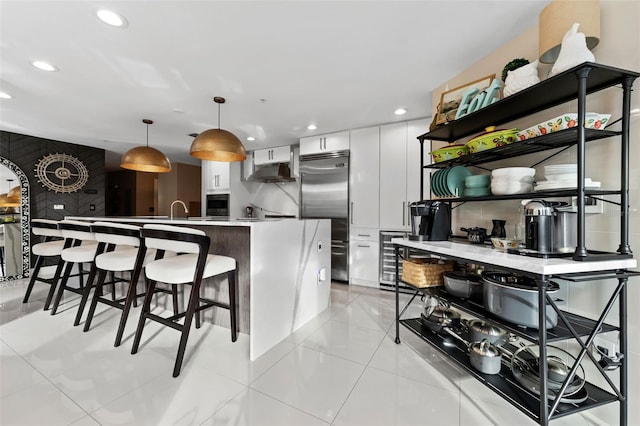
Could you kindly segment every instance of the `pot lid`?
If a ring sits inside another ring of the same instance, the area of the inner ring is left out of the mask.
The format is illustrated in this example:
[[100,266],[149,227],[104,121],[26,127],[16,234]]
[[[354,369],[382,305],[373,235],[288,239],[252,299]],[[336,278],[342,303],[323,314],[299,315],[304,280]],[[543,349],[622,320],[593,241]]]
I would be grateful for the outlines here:
[[507,332],[491,324],[477,319],[474,319],[467,322],[469,328],[488,336],[494,336],[496,337],[501,336]]
[[494,345],[485,339],[480,342],[475,342],[470,345],[470,351],[478,355],[486,357],[500,357],[501,353],[499,349]]
[[[516,288],[529,291],[538,291],[538,286],[535,280],[525,276],[507,273],[487,272],[482,273],[482,279],[490,284],[513,288]],[[559,286],[557,283],[550,281],[546,287],[546,292],[554,292],[559,290]]]
[[433,311],[428,315],[428,319],[433,321],[457,319],[461,316],[456,312],[443,306],[438,306],[433,309]]

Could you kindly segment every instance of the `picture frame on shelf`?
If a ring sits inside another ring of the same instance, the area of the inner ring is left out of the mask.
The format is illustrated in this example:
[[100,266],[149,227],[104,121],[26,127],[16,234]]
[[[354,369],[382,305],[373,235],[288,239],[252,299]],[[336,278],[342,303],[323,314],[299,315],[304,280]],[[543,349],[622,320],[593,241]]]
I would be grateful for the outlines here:
[[435,122],[437,125],[446,123],[455,120],[458,108],[459,108],[465,94],[469,92],[473,92],[478,93],[490,87],[495,77],[495,73],[463,85],[444,92],[441,95]]

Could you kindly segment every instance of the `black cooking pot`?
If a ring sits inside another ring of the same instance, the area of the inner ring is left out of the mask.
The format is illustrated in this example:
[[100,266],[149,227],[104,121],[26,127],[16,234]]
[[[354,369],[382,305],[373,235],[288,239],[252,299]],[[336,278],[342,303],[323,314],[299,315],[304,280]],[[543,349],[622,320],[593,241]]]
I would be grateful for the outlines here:
[[469,228],[461,227],[460,230],[466,232],[467,232],[467,238],[469,242],[475,243],[482,244],[489,239],[486,228],[482,228],[478,227]]

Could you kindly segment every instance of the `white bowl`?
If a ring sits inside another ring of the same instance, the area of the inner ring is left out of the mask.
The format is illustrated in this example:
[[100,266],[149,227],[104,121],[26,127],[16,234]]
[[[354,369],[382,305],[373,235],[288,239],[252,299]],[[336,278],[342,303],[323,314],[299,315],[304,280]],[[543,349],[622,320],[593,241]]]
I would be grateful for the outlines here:
[[492,171],[492,176],[497,177],[503,176],[507,176],[513,178],[529,177],[533,177],[536,172],[534,168],[520,167],[508,167],[496,169]]
[[491,179],[492,182],[501,183],[515,182],[526,183],[533,183],[534,181],[534,177],[532,176],[513,177],[511,176],[492,176]]
[[533,192],[533,184],[528,182],[508,181],[492,181],[491,188],[492,194],[497,195],[505,195],[520,194],[529,193]]

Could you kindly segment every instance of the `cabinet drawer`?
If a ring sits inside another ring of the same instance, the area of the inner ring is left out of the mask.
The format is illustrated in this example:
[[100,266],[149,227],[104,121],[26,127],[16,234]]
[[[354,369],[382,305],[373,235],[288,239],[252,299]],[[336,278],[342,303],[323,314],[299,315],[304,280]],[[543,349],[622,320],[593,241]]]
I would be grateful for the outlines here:
[[367,228],[351,227],[349,232],[350,236],[350,240],[364,241],[379,242],[379,228]]

